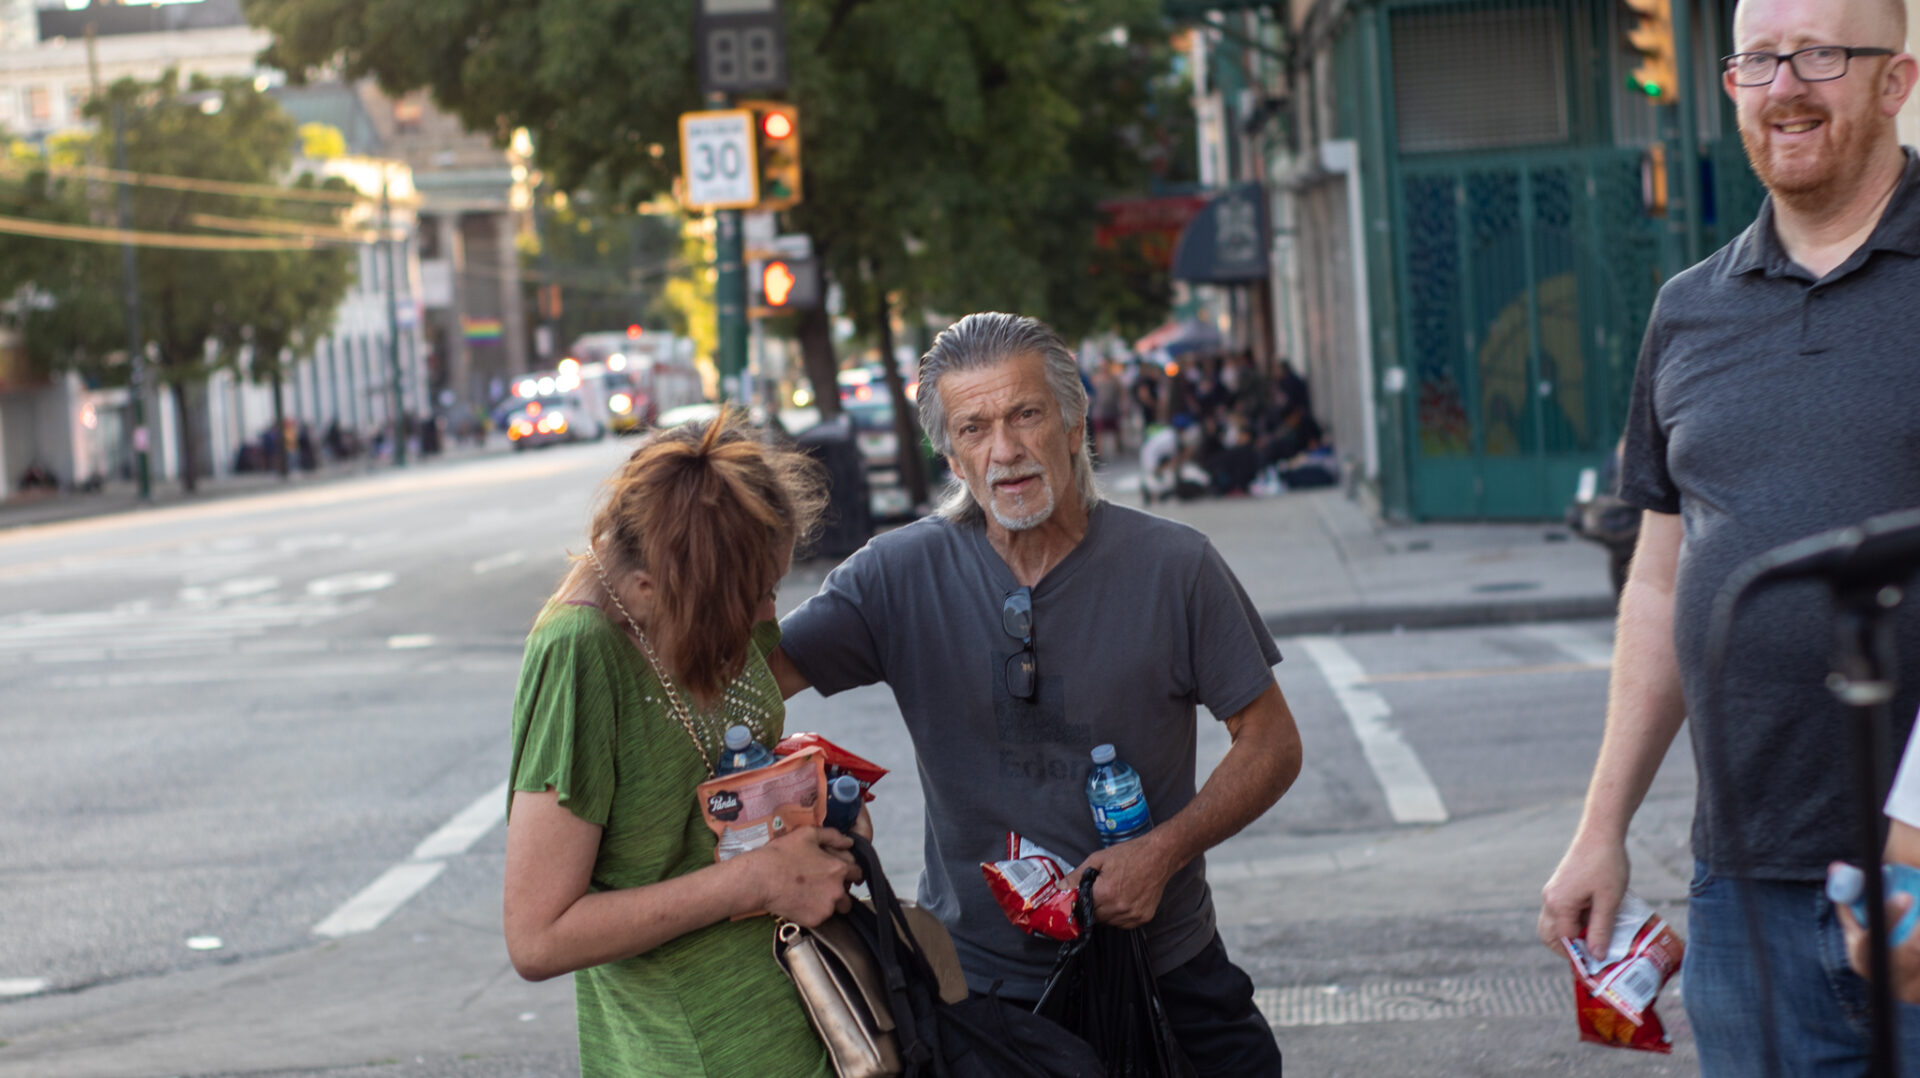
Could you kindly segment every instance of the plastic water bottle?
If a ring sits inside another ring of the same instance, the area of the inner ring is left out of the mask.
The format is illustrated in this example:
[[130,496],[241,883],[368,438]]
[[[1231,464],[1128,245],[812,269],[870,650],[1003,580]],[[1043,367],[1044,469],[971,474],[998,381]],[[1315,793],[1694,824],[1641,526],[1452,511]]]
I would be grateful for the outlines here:
[[1094,765],[1086,780],[1086,794],[1102,844],[1108,846],[1133,838],[1150,830],[1153,823],[1139,776],[1129,765],[1117,759],[1114,747],[1110,744],[1101,744],[1092,749],[1091,758]]
[[754,739],[751,731],[746,725],[735,725],[728,728],[724,736],[725,750],[715,769],[717,775],[725,775],[754,769],[776,763],[777,757]]
[[842,774],[829,783],[828,803],[824,821],[825,826],[848,832],[858,818],[861,806],[861,788],[859,780],[855,776]]
[[[1898,894],[1907,894],[1913,901],[1899,922],[1889,928],[1889,945],[1899,945],[1920,921],[1920,869],[1900,863],[1883,863],[1883,894],[1888,901]],[[1863,927],[1867,924],[1869,912],[1865,898],[1865,878],[1863,870],[1853,865],[1842,863],[1834,866],[1829,873],[1826,889],[1827,896],[1833,901],[1850,905],[1856,919]]]

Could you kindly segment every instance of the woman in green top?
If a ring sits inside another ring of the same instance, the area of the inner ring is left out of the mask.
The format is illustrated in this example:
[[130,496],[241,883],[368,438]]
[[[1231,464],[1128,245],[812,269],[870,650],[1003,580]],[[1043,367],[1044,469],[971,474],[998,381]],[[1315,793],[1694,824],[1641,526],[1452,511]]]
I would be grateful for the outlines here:
[[762,910],[810,926],[849,906],[846,885],[854,876],[847,838],[832,829],[807,827],[718,864],[714,838],[696,804],[695,787],[711,775],[727,725],[745,724],[769,747],[782,736],[784,704],[764,658],[779,641],[772,596],[796,543],[815,525],[823,500],[816,470],[802,455],[770,447],[729,417],[670,430],[649,439],[613,476],[591,523],[588,548],[543,608],[528,641],[515,702],[504,903],[505,937],[515,970],[532,981],[574,972],[583,1075],[831,1077],[832,1068],[794,990],[772,957],[773,917],[734,918]]

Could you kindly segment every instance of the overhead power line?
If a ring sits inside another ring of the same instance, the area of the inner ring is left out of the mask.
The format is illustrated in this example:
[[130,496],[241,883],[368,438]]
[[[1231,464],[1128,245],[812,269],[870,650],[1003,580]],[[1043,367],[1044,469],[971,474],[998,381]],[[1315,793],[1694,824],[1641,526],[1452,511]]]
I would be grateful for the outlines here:
[[[58,176],[73,176],[128,185],[249,197],[319,202],[342,205],[379,202],[379,196],[353,191],[333,191],[145,173],[132,172],[91,165],[62,166],[49,164],[26,167],[9,164],[0,166],[0,171],[20,174],[41,171]],[[418,198],[393,198],[392,205],[418,205]]]
[[[191,224],[216,230],[244,233],[263,233],[305,237],[319,242],[349,244],[371,243],[379,240],[380,234],[377,229],[354,229],[323,224],[283,219],[251,217],[233,217],[202,213],[189,214],[188,220]],[[393,238],[405,238],[399,230],[393,230]]]
[[318,243],[312,238],[283,238],[260,236],[217,237],[163,232],[136,231],[66,224],[26,218],[0,216],[0,233],[82,242],[186,250],[249,252],[311,250]]

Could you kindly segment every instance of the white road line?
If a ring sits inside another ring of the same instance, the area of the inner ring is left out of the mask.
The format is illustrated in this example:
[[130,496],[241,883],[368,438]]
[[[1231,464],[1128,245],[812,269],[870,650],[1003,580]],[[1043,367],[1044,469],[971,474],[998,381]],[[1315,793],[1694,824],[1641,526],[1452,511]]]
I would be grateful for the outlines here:
[[1613,647],[1590,632],[1570,624],[1548,624],[1523,626],[1525,633],[1549,644],[1576,661],[1602,667],[1610,667],[1613,659]]
[[397,575],[387,571],[357,571],[310,581],[306,586],[307,595],[318,597],[330,597],[382,590],[391,586],[397,581]]
[[1391,721],[1391,709],[1376,691],[1359,687],[1366,677],[1365,671],[1344,647],[1329,637],[1302,637],[1300,643],[1321,670],[1346,715],[1365,756],[1383,788],[1390,813],[1397,823],[1441,823],[1450,818],[1437,788],[1415,752]]
[[44,991],[50,983],[44,978],[0,978],[0,998],[19,997],[33,995]]
[[445,861],[404,862],[391,867],[371,884],[332,913],[313,929],[313,935],[331,938],[366,932],[374,929],[397,909],[432,882],[445,868]]
[[503,781],[485,793],[422,842],[413,851],[412,860],[419,861],[455,856],[464,852],[503,819],[507,795],[507,783]]
[[433,634],[418,633],[393,635],[388,638],[387,645],[391,650],[405,650],[427,648],[434,645],[436,638]]
[[446,859],[464,852],[503,818],[507,786],[504,781],[475,800],[417,846],[407,860],[393,866],[315,926],[313,935],[334,938],[370,931],[385,921],[393,912],[425,888],[445,869]]
[[515,566],[527,560],[528,554],[524,551],[516,550],[477,561],[472,564],[472,572],[477,575],[483,575]]

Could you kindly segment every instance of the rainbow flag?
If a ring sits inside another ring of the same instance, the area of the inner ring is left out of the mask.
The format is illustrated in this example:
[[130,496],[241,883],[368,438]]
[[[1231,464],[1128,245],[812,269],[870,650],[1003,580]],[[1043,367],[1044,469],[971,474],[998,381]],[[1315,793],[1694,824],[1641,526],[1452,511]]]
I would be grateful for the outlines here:
[[499,341],[503,335],[502,321],[497,318],[464,318],[462,322],[465,339],[470,342],[489,341]]

